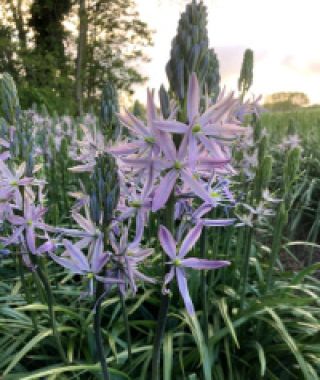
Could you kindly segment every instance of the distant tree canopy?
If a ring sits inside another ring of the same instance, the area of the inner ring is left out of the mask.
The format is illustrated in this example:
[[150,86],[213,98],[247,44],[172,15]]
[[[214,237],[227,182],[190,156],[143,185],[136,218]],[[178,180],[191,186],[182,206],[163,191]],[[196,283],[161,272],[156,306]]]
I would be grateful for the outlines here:
[[[142,22],[136,9],[135,0],[0,0],[0,70],[9,72],[14,78],[17,84],[23,107],[29,107],[34,103],[45,104],[49,110],[79,112],[99,104],[101,91],[105,82],[110,80],[118,88],[128,93],[132,93],[132,86],[145,80],[138,70],[139,62],[147,59],[143,50],[146,45],[151,45],[151,32],[146,23]],[[81,110],[77,107],[81,102]]]
[[309,99],[307,95],[303,93],[299,92],[279,92],[270,95],[266,98],[264,106],[268,109],[275,111],[285,111],[290,110],[301,107],[309,105]]

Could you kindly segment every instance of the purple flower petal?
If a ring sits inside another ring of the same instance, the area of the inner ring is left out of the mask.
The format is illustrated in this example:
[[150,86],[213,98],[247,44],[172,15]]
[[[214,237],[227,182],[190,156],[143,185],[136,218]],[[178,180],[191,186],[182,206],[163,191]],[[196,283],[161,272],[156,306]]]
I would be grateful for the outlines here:
[[184,171],[181,171],[181,177],[185,184],[193,191],[195,195],[199,196],[201,199],[210,204],[212,201],[211,197],[201,184],[201,183],[193,178],[191,174],[189,174],[186,170],[182,170]]
[[176,258],[176,243],[170,232],[167,228],[162,225],[161,225],[159,229],[158,236],[161,245],[165,252],[172,260]]
[[194,315],[195,313],[194,307],[188,289],[186,277],[183,268],[176,268],[176,274],[179,291],[183,299],[187,311],[190,315]]
[[95,277],[97,280],[106,284],[123,284],[125,283],[124,280],[117,278],[110,277],[106,277],[95,275]]
[[35,254],[36,250],[35,241],[35,234],[34,227],[33,225],[26,227],[26,239],[28,247],[31,252],[31,253]]
[[153,122],[154,126],[162,131],[166,132],[170,132],[174,133],[183,134],[187,132],[188,128],[189,127],[185,124],[178,121],[172,120],[158,120]]
[[76,274],[84,274],[85,272],[78,264],[70,260],[65,258],[59,257],[52,253],[49,253],[50,257],[56,262],[60,265],[69,270],[73,273]]
[[41,245],[36,249],[36,253],[37,255],[41,255],[46,252],[48,252],[54,250],[55,246],[51,241],[47,241]]
[[11,224],[18,225],[24,225],[26,222],[25,218],[21,217],[22,216],[12,215],[8,215],[7,219]]
[[228,226],[234,224],[236,220],[235,218],[225,219],[211,219],[204,218],[202,221],[203,225],[209,227],[222,226]]
[[107,261],[108,257],[106,258],[104,257],[103,252],[103,235],[100,235],[93,243],[93,250],[90,262],[91,266],[91,269],[93,273],[98,273],[100,272],[102,268],[104,263]]
[[189,258],[185,259],[182,259],[180,264],[184,267],[196,269],[200,270],[204,270],[209,269],[207,270],[217,269],[226,266],[230,265],[230,261],[225,261],[219,260],[221,261],[203,259],[193,258]]
[[171,267],[169,272],[165,275],[164,281],[162,289],[162,293],[164,294],[168,294],[169,292],[168,288],[167,290],[167,285],[173,280],[175,272],[175,268],[173,267]]
[[178,173],[174,170],[170,170],[162,179],[158,187],[155,192],[153,199],[152,206],[152,211],[155,212],[164,206],[168,199],[172,191],[177,179],[178,175]]
[[80,249],[69,241],[65,239],[64,238],[63,242],[71,257],[79,264],[79,268],[81,268],[81,270],[90,272],[90,269],[89,264],[87,259]]
[[203,226],[202,223],[198,223],[195,227],[191,229],[183,241],[180,248],[178,256],[179,259],[183,258],[187,253],[191,250],[198,240],[201,234]]
[[80,214],[76,212],[73,212],[72,215],[73,219],[77,222],[80,227],[90,234],[94,234],[96,231],[96,229],[93,223],[85,218]]

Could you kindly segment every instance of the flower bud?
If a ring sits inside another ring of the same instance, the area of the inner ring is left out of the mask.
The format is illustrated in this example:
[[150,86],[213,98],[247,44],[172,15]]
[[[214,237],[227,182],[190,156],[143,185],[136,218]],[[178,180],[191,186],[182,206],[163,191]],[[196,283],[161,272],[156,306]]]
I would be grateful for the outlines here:
[[296,178],[296,177],[298,173],[301,156],[301,151],[299,147],[296,147],[287,152],[286,159],[284,170],[284,180],[285,190],[288,191],[290,187]]
[[102,221],[104,227],[107,227],[111,223],[113,215],[118,203],[120,190],[118,172],[118,168],[114,157],[109,154],[105,153],[97,157],[94,171],[91,177],[90,190],[89,192],[90,196],[90,211],[92,220],[98,225],[100,225]]
[[117,92],[115,88],[111,82],[107,82],[104,87],[102,93],[101,105],[100,114],[100,118],[102,125],[102,131],[105,136],[109,139],[115,140],[121,134],[121,129],[117,114],[119,111],[118,97]]

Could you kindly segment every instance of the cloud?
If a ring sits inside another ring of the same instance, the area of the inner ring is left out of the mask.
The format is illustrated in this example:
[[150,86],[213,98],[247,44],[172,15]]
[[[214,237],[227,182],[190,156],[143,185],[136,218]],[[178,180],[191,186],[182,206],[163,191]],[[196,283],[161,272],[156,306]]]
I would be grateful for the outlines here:
[[311,73],[316,74],[320,74],[320,63],[318,60],[317,62],[313,62],[309,63],[308,68]]

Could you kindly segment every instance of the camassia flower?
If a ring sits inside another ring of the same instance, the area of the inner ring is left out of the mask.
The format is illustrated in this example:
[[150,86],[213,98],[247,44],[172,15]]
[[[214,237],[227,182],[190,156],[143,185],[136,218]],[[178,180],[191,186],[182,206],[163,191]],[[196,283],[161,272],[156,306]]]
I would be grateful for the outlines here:
[[160,226],[158,235],[162,248],[169,258],[170,269],[165,278],[163,288],[164,293],[168,292],[167,286],[173,279],[175,277],[177,281],[179,290],[184,302],[186,309],[191,316],[195,313],[194,307],[188,290],[186,273],[184,269],[189,268],[200,270],[211,270],[225,267],[231,263],[228,261],[222,261],[193,258],[184,258],[190,250],[191,250],[198,240],[201,234],[203,226],[201,223],[192,228],[188,233],[177,250],[177,244],[172,235],[166,227]]
[[153,123],[160,131],[182,134],[188,137],[188,151],[190,164],[194,166],[197,160],[199,150],[199,146],[205,147],[210,153],[215,154],[215,148],[212,144],[211,138],[225,139],[230,138],[234,138],[246,132],[246,128],[244,128],[235,123],[226,122],[227,116],[233,107],[238,101],[234,99],[232,93],[227,97],[222,99],[208,108],[204,113],[200,114],[200,88],[195,72],[190,76],[187,98],[187,108],[188,124],[179,121],[169,120],[158,120]]
[[47,227],[43,221],[43,217],[47,210],[41,206],[33,204],[32,196],[26,192],[24,199],[24,210],[23,216],[13,215],[15,214],[8,215],[7,219],[10,223],[16,227],[13,232],[11,236],[5,239],[5,245],[16,244],[20,242],[23,237],[23,232],[25,232],[25,237],[28,249],[34,254],[36,254],[36,245],[37,229],[46,230]]
[[124,285],[120,285],[120,290],[125,294],[126,288],[130,288],[133,293],[135,294],[137,290],[137,286],[136,281],[139,280],[150,283],[155,283],[154,279],[142,273],[138,268],[139,264],[143,262],[148,257],[153,253],[153,249],[140,247],[137,242],[128,243],[128,229],[124,227],[121,232],[121,236],[118,242],[114,235],[114,234],[110,232],[110,242],[113,249],[113,254],[111,258],[114,264],[117,274],[117,278],[122,279]]
[[7,192],[11,191],[12,193],[14,203],[20,208],[22,204],[22,199],[19,187],[29,185],[34,182],[33,178],[23,177],[25,170],[25,163],[21,164],[16,170],[15,172],[10,170],[4,162],[0,160],[0,184],[1,192]]
[[109,260],[112,253],[103,251],[103,244],[102,237],[100,237],[95,244],[91,257],[88,258],[77,246],[73,244],[68,240],[64,239],[63,242],[69,257],[64,257],[58,256],[51,252],[49,254],[52,259],[60,265],[69,270],[74,274],[85,275],[90,281],[92,283],[93,278],[104,283],[109,284],[120,284],[124,282],[119,279],[107,277],[99,275],[102,271]]
[[145,186],[139,193],[137,190],[137,186],[130,186],[126,191],[126,198],[123,205],[118,206],[118,210],[120,214],[117,218],[118,221],[121,222],[134,217],[136,224],[136,228],[135,237],[133,243],[140,243],[143,235],[144,230],[144,226],[150,212],[152,204],[152,197],[150,194],[150,190]]

